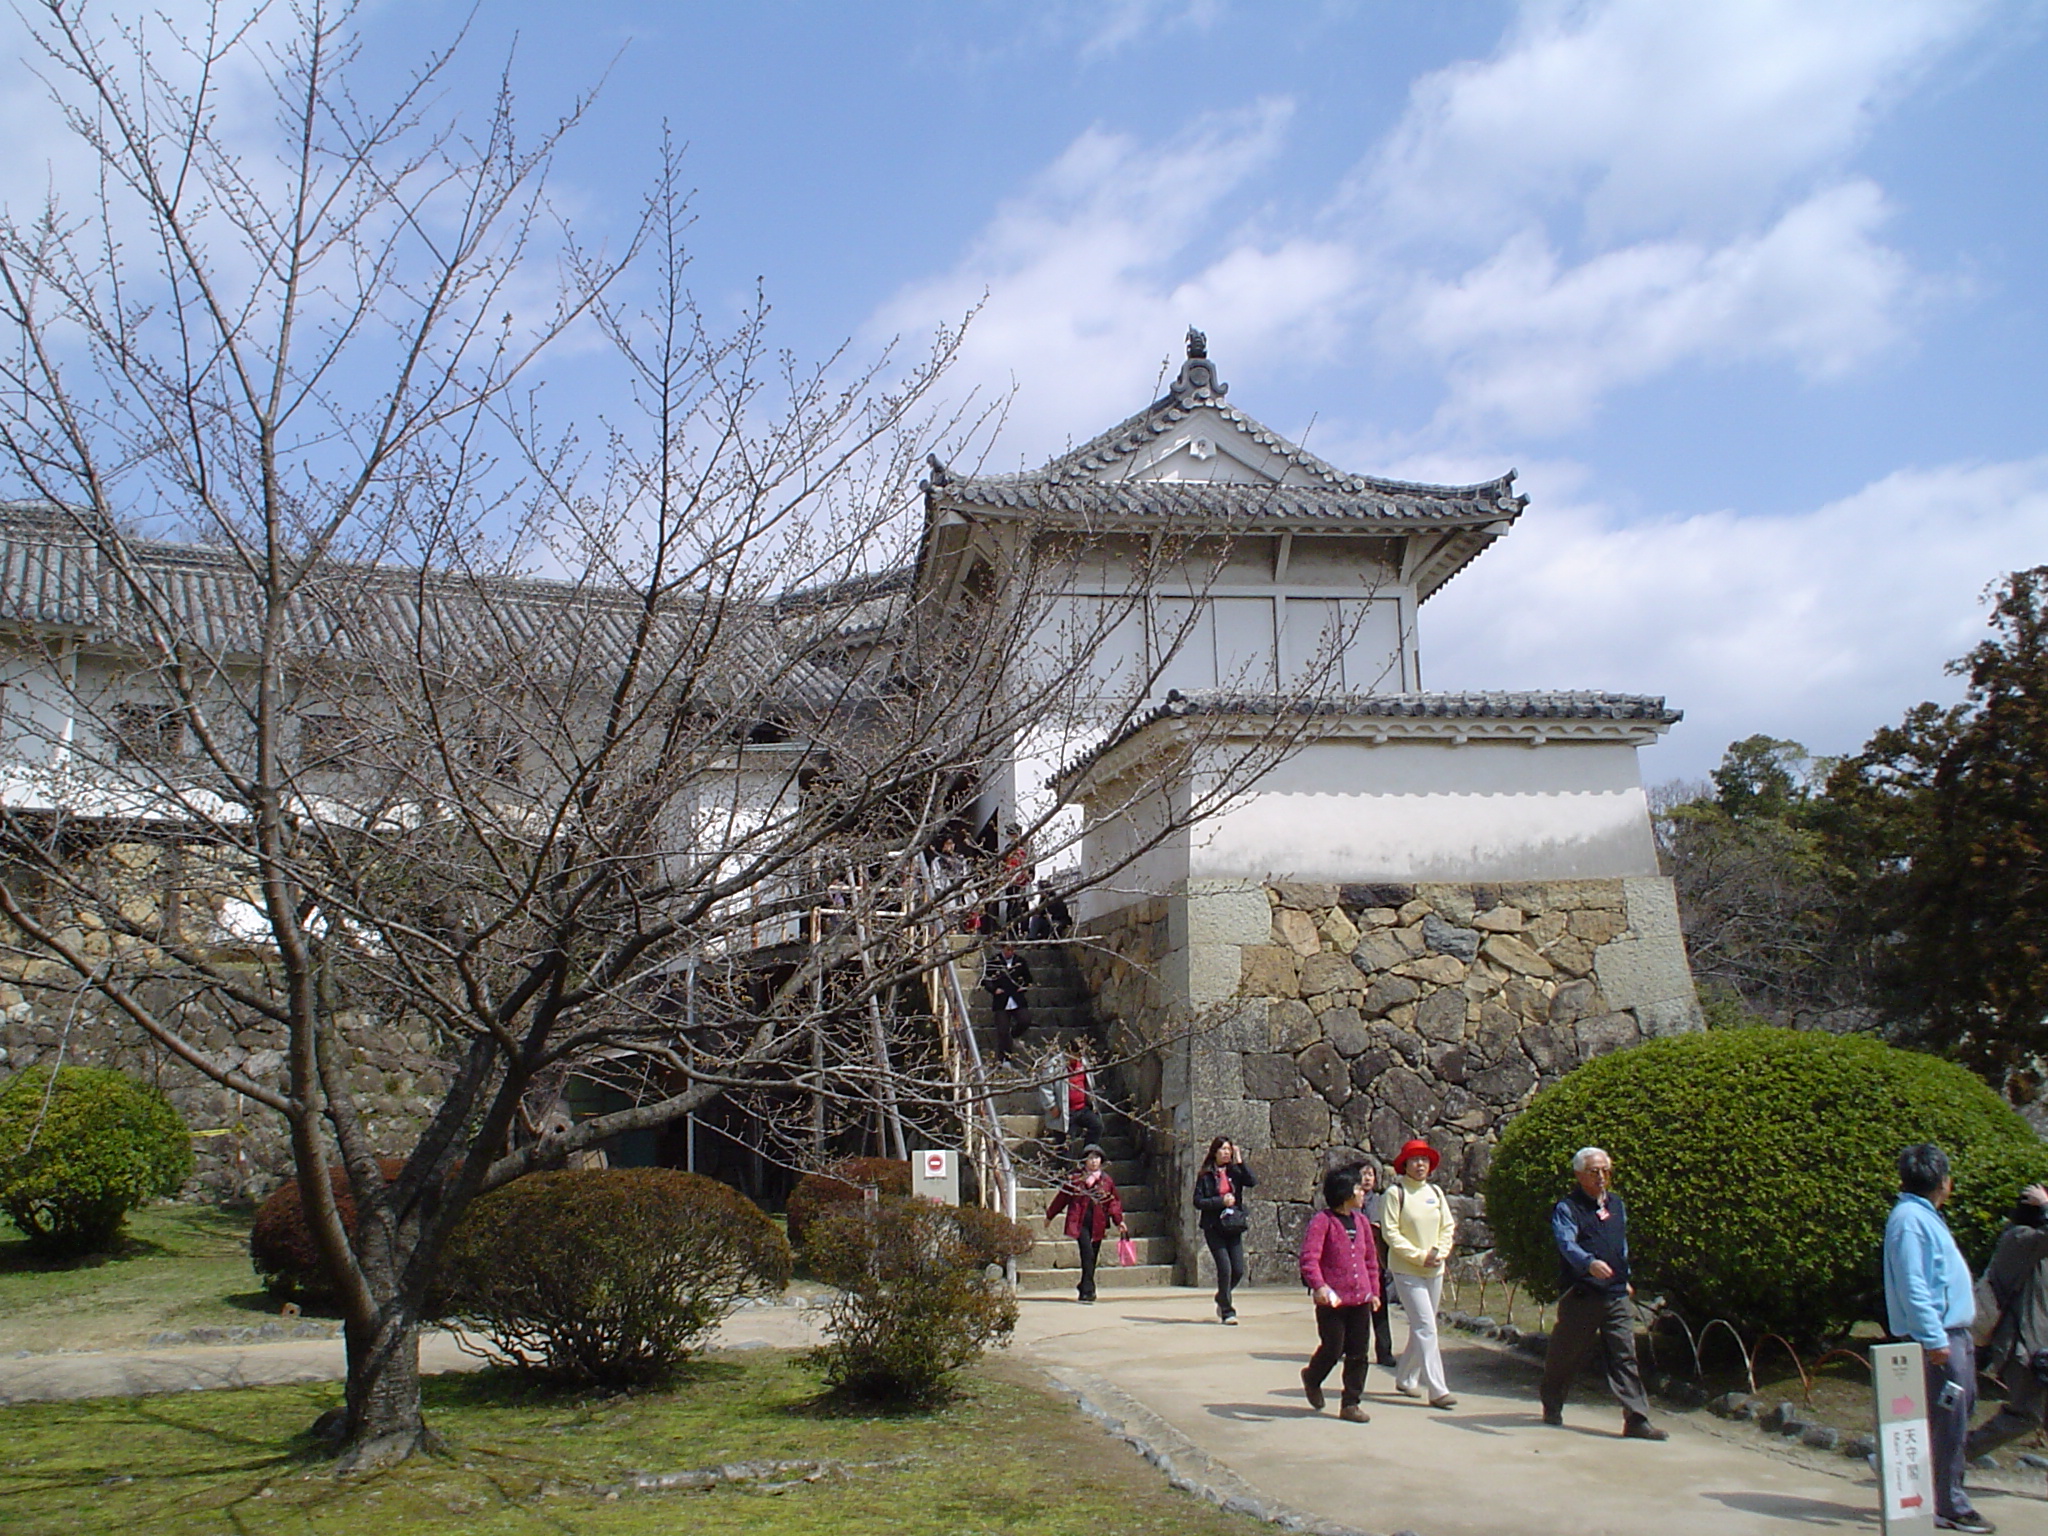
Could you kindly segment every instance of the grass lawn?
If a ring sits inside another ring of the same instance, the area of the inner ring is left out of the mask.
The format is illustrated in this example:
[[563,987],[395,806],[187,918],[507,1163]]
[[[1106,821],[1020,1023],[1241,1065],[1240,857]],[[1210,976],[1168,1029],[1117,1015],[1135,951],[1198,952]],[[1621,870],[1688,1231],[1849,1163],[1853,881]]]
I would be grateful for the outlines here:
[[259,1287],[248,1260],[249,1213],[195,1205],[165,1204],[132,1212],[119,1252],[55,1266],[31,1257],[12,1224],[0,1217],[0,1354],[139,1346],[157,1332],[204,1326],[250,1326],[276,1316],[279,1307]]
[[[431,1420],[448,1442],[448,1453],[365,1478],[338,1482],[293,1434],[338,1398],[334,1385],[292,1386],[0,1409],[0,1527],[14,1536],[129,1530],[172,1536],[224,1533],[562,1533],[745,1532],[760,1536],[888,1531],[893,1536],[1126,1536],[1248,1536],[1269,1528],[1174,1493],[1155,1469],[1000,1357],[968,1373],[959,1399],[928,1414],[885,1416],[839,1410],[821,1398],[817,1377],[790,1355],[752,1350],[704,1358],[674,1392],[615,1398],[569,1399],[528,1396],[508,1372],[433,1378],[426,1384]],[[767,1458],[845,1462],[849,1469],[773,1492],[737,1484],[699,1491],[619,1491],[630,1477]]]

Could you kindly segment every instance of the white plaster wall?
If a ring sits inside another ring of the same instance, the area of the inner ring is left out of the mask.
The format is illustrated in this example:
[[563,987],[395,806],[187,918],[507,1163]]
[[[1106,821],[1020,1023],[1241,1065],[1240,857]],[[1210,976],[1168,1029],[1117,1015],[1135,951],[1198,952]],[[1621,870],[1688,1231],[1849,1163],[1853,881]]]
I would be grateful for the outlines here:
[[74,707],[68,691],[58,676],[56,661],[50,653],[39,648],[17,652],[0,663],[0,680],[5,686],[5,720],[0,726],[0,740],[8,758],[31,763],[47,763],[68,735]]
[[1659,871],[1633,746],[1622,743],[1553,742],[1537,749],[1520,742],[1467,743],[1332,741],[1310,744],[1265,777],[1258,788],[1194,830],[1188,868],[1192,878],[1442,881],[1542,880],[1655,876]]
[[1086,805],[1087,826],[1083,867],[1089,883],[1073,905],[1077,919],[1084,922],[1138,900],[1181,890],[1188,874],[1190,837],[1186,829],[1167,834],[1153,847],[1139,853],[1141,845],[1174,817],[1185,817],[1187,788],[1179,783],[1153,782],[1125,793],[1102,796]]

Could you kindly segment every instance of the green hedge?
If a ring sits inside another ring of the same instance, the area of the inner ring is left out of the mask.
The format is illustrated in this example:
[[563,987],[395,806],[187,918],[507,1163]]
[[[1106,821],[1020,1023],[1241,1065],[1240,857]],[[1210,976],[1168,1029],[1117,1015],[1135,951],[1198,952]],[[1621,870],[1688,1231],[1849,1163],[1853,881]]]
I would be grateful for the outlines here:
[[154,1199],[176,1194],[195,1166],[189,1130],[179,1113],[153,1088],[112,1069],[66,1066],[54,1071],[36,1066],[18,1073],[0,1089],[0,1204],[36,1251],[63,1258],[105,1250],[116,1240],[128,1211]]
[[1882,1316],[1879,1252],[1883,1224],[1897,1186],[1896,1155],[1908,1143],[1934,1141],[1951,1156],[1957,1188],[1946,1215],[1972,1265],[1984,1262],[2022,1185],[2048,1176],[2048,1150],[2023,1119],[1980,1081],[1953,1063],[1865,1039],[1763,1027],[1694,1034],[1653,1042],[1589,1062],[1537,1097],[1504,1131],[1486,1182],[1487,1209],[1505,1268],[1540,1297],[1555,1296],[1558,1266],[1547,1218],[1553,1205],[1573,1185],[1569,1158],[1582,1145],[1600,1145],[1615,1157],[1615,1185],[1629,1204],[1632,1264],[1639,1292],[1664,1295],[1696,1328],[1720,1316],[1746,1331],[1812,1339],[1839,1333],[1862,1316]]
[[676,1170],[646,1168],[532,1173],[474,1201],[452,1235],[442,1258],[433,1310],[483,1334],[511,1364],[566,1385],[622,1388],[665,1381],[745,1297],[778,1293],[791,1278],[790,1246],[772,1220],[742,1194],[709,1178]]

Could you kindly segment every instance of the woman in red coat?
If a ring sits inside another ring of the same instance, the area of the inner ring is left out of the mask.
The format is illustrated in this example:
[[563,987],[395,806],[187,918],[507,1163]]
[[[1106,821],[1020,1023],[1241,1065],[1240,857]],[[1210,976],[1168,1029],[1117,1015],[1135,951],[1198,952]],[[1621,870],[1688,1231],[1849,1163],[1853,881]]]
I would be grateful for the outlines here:
[[1123,1208],[1113,1179],[1103,1170],[1104,1156],[1101,1146],[1090,1143],[1084,1150],[1082,1167],[1068,1177],[1047,1208],[1046,1221],[1050,1226],[1064,1210],[1066,1235],[1077,1242],[1081,1266],[1077,1298],[1084,1303],[1093,1303],[1096,1293],[1095,1272],[1098,1249],[1110,1226],[1115,1226],[1121,1236],[1129,1236]]
[[1315,1304],[1320,1344],[1301,1374],[1305,1395],[1314,1410],[1324,1407],[1323,1381],[1341,1355],[1343,1366],[1340,1417],[1350,1422],[1369,1422],[1362,1400],[1372,1341],[1371,1317],[1382,1305],[1381,1277],[1371,1225],[1362,1213],[1361,1173],[1356,1167],[1333,1170],[1324,1179],[1325,1209],[1315,1212],[1302,1239],[1299,1273]]

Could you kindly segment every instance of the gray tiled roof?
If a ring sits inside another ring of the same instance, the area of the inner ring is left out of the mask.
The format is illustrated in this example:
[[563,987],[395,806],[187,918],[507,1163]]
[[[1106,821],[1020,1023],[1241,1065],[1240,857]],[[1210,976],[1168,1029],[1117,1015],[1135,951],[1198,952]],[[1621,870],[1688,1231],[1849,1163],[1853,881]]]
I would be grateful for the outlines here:
[[1215,522],[1236,526],[1261,523],[1383,524],[1388,532],[1421,527],[1482,525],[1514,517],[1519,506],[1501,506],[1499,497],[1515,503],[1506,481],[1484,487],[1461,489],[1396,486],[1389,482],[1363,489],[1334,490],[1315,486],[1177,481],[1094,482],[1089,480],[1007,477],[954,482],[942,492],[949,504],[1058,514],[1066,517]]
[[1061,769],[1056,779],[1067,783],[1122,744],[1161,720],[1191,717],[1405,719],[1500,721],[1536,720],[1638,722],[1666,728],[1684,718],[1681,711],[1669,707],[1663,697],[1575,691],[1346,694],[1311,697],[1205,691],[1183,694],[1175,690],[1112,737],[1103,741]]
[[[945,504],[1065,512],[1097,510],[1127,513],[1152,511],[1167,493],[1190,496],[1185,510],[1210,510],[1236,518],[1263,516],[1276,520],[1391,520],[1402,523],[1488,522],[1516,517],[1525,502],[1513,493],[1514,472],[1484,483],[1458,487],[1423,484],[1344,473],[1255,420],[1209,390],[1177,387],[1161,400],[1037,470],[1014,474],[934,479],[927,490]],[[1139,481],[1118,484],[1133,457],[1157,439],[1199,413],[1212,413],[1236,428],[1271,454],[1268,469],[1277,479],[1293,468],[1309,477],[1310,484],[1266,487],[1218,483]]]
[[888,629],[901,619],[917,575],[915,566],[907,565],[783,593],[773,602],[777,617],[785,622],[796,621],[818,637],[847,641]]
[[[643,614],[634,594],[622,588],[337,563],[307,581],[287,611],[295,654],[346,663],[396,662],[418,653],[430,664],[458,668],[505,656],[541,672],[600,673],[624,656]],[[259,637],[255,581],[234,551],[92,531],[83,514],[36,504],[0,504],[0,623],[74,630],[116,645],[168,634],[217,658],[252,655]],[[758,699],[763,707],[824,708],[846,701],[846,682],[798,655],[768,607],[728,604],[717,610],[717,665],[693,667],[691,683],[721,707]],[[713,612],[693,599],[678,598],[658,612],[664,644],[684,655]]]

